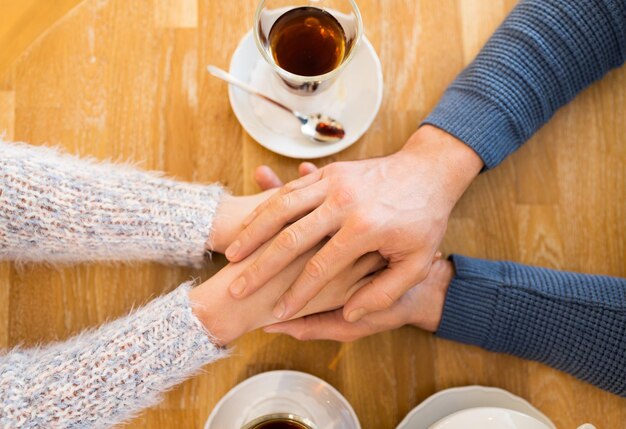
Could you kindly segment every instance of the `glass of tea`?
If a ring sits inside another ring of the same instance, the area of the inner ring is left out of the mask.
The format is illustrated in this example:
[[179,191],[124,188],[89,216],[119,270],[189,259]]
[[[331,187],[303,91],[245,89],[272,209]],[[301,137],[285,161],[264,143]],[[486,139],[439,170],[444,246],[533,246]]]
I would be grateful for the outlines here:
[[244,425],[242,429],[317,429],[316,425],[308,419],[289,413],[276,413],[267,415],[257,418],[250,422]]
[[262,0],[257,8],[254,21],[254,37],[261,54],[291,91],[301,95],[318,93],[331,84],[353,57],[363,32],[363,26],[361,14],[354,0]]

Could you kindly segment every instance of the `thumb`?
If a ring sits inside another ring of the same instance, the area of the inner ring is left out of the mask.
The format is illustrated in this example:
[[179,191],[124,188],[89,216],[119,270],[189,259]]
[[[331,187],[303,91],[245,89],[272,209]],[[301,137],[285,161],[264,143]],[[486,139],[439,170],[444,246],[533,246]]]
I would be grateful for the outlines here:
[[421,270],[414,270],[417,263],[413,258],[390,264],[387,268],[374,277],[371,282],[360,289],[351,297],[344,307],[343,313],[346,321],[354,323],[370,313],[387,310],[393,306],[406,292],[425,278],[430,268],[430,263]]

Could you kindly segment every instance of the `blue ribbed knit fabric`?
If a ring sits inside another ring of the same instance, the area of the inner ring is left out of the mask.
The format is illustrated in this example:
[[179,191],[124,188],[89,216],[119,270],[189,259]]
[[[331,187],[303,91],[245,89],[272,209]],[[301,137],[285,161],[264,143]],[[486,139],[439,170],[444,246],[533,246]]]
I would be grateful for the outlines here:
[[508,262],[495,262],[454,255],[452,259],[457,273],[450,285],[446,298],[443,315],[437,335],[444,338],[479,346],[492,351],[507,353],[541,362],[568,373],[617,395],[626,396],[626,279],[579,274],[526,266]]
[[519,3],[486,44],[477,57],[448,88],[438,104],[424,122],[440,128],[455,136],[473,148],[483,160],[487,168],[494,167],[531,137],[554,113],[557,109],[568,102],[581,90],[613,68],[623,64],[626,58],[626,0],[526,0]]
[[[457,137],[475,150],[488,168],[494,167],[519,147],[549,119],[557,109],[569,101],[580,91],[626,60],[626,0],[523,0],[514,9],[474,60],[449,87],[436,107],[424,122],[438,127]],[[494,262],[453,256],[457,273],[449,287],[438,336],[545,363],[619,395],[626,396],[626,279],[568,273],[501,262]]]

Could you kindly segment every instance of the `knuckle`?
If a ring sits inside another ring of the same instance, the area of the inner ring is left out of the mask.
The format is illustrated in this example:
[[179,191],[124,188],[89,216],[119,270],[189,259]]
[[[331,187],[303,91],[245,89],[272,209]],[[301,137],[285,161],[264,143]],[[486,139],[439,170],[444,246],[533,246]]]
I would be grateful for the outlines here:
[[393,305],[395,301],[394,297],[385,290],[381,289],[374,297],[374,302],[378,310],[384,310],[388,309]]
[[248,280],[252,281],[260,276],[260,267],[258,263],[254,261],[247,269],[245,273],[248,276]]
[[247,243],[252,242],[256,237],[256,224],[252,224],[247,227],[241,232],[241,236],[242,242]]
[[291,198],[290,194],[286,194],[282,195],[279,195],[273,202],[273,210],[279,214],[281,214],[288,210],[291,205]]
[[335,162],[324,167],[323,170],[324,175],[336,175],[341,172],[342,168],[342,163],[338,162]]
[[290,251],[296,250],[298,246],[299,240],[298,234],[291,228],[287,228],[279,233],[275,240],[276,246],[282,249]]
[[306,274],[310,277],[314,279],[318,279],[325,275],[326,269],[326,264],[319,256],[315,255],[316,256],[312,257],[306,265],[304,270]]
[[377,228],[378,224],[377,220],[371,215],[358,215],[353,221],[351,226],[355,234],[359,235],[368,233],[372,231]]
[[247,296],[257,290],[257,282],[260,277],[259,274],[260,274],[258,265],[252,264],[245,269],[241,274],[241,277],[245,279],[246,287],[243,295]]
[[289,182],[281,187],[278,193],[279,195],[283,195],[287,194],[296,190],[298,185],[298,181],[297,180]]
[[336,192],[331,196],[330,203],[333,207],[342,208],[347,207],[351,205],[355,202],[355,192],[348,187],[342,187]]

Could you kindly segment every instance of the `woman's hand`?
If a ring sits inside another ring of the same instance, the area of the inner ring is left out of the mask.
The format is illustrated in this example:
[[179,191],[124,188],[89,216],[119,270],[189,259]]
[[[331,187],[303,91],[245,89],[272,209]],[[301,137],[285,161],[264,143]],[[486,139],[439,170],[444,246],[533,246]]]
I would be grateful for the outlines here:
[[438,260],[433,263],[428,275],[424,281],[409,290],[387,310],[369,314],[358,321],[353,323],[345,321],[340,310],[307,316],[302,318],[268,326],[264,330],[270,333],[283,333],[300,340],[328,339],[339,341],[351,341],[380,332],[398,328],[405,325],[412,325],[431,332],[435,332],[440,324],[446,295],[449,284],[454,275],[454,268],[452,262],[445,260]]
[[[233,299],[228,291],[228,285],[255,261],[254,260],[269,245],[266,244],[242,262],[229,264],[214,276],[191,291],[189,295],[194,313],[220,345],[226,345],[247,332],[280,321],[271,312],[278,299],[289,287],[297,277],[307,262],[321,246],[316,247],[299,257],[264,285],[260,291],[245,299]],[[378,253],[371,253],[364,256],[341,272],[328,283],[326,288],[305,306],[295,317],[331,310],[341,307],[357,290],[370,280],[367,276],[384,267],[386,263]]]
[[347,303],[343,310],[344,319],[353,322],[372,312],[388,309],[414,285],[425,279],[431,267],[433,257],[444,234],[451,209],[483,166],[482,161],[472,149],[449,134],[430,126],[425,126],[419,129],[400,152],[383,158],[332,164],[288,184],[254,211],[245,222],[246,227],[225,252],[230,261],[240,261],[266,241],[271,243],[231,286],[232,297],[243,298],[251,295],[298,256],[308,251],[326,237],[333,236],[308,262],[293,285],[276,306],[274,314],[280,319],[290,318],[327,285],[330,280],[364,254],[377,251],[389,261],[389,265]]

